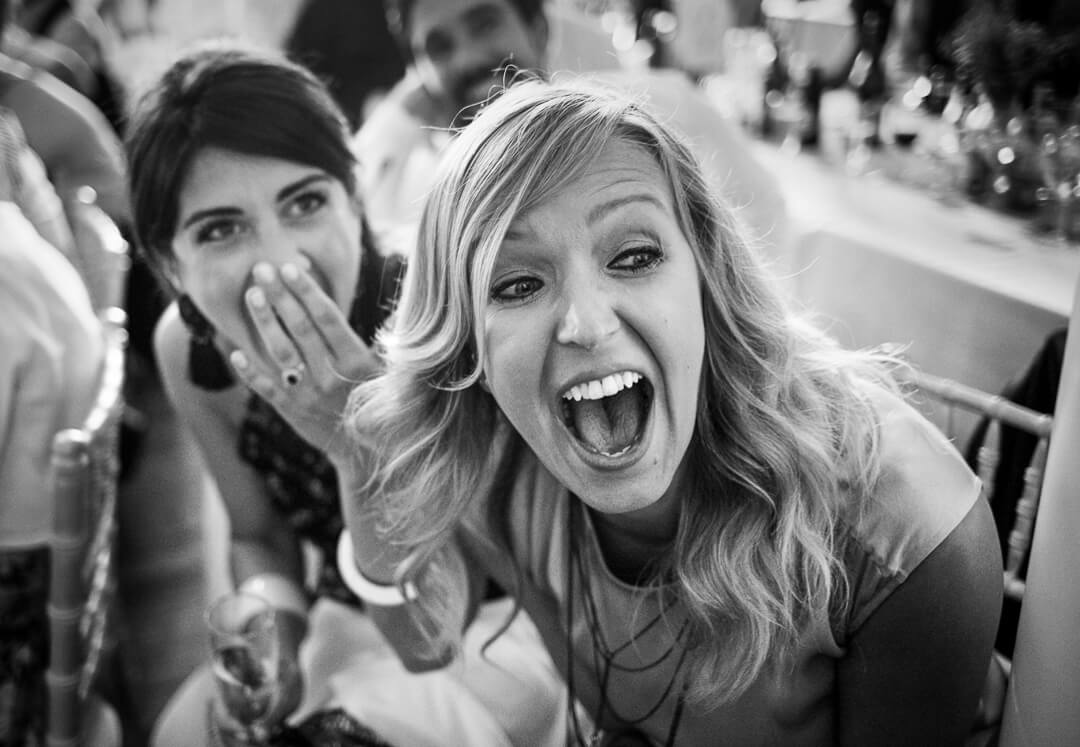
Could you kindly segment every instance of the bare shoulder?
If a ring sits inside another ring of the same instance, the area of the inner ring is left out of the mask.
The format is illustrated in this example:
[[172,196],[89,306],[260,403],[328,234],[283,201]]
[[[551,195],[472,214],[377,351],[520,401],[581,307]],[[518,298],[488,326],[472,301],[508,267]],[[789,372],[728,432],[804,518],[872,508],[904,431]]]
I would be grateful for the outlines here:
[[[869,399],[877,414],[879,425],[879,446],[883,470],[895,472],[930,464],[942,471],[940,478],[951,477],[967,484],[973,476],[963,459],[955,443],[913,406],[912,402],[898,394],[878,387],[871,387],[867,389]],[[911,473],[910,478],[914,479],[918,476]]]
[[952,442],[900,395],[875,387],[867,387],[868,397],[877,417],[877,475],[870,493],[846,507],[846,518],[854,536],[862,546],[886,561],[889,572],[905,576],[927,557],[967,516],[980,496],[980,482]]

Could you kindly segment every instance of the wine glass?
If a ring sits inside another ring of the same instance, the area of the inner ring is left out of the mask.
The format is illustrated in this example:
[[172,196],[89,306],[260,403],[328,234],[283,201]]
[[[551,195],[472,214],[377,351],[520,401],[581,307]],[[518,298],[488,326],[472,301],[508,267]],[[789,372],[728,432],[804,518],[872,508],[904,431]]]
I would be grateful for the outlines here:
[[1057,133],[1044,133],[1038,148],[1039,169],[1044,183],[1036,192],[1037,203],[1045,210],[1051,211],[1050,224],[1054,243],[1064,247],[1077,237],[1074,225],[1076,206],[1080,198],[1080,126],[1072,125]]
[[237,742],[249,744],[266,744],[271,730],[267,720],[278,698],[279,638],[275,622],[275,612],[268,602],[256,595],[242,592],[229,592],[218,599],[208,608],[207,617],[211,646],[212,668],[218,696],[215,702],[215,714],[219,727]]

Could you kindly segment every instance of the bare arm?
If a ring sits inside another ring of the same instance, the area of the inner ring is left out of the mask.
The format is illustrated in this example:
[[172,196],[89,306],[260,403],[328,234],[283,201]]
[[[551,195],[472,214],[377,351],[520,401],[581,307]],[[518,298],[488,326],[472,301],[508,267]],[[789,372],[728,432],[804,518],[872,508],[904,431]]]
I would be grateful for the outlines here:
[[847,655],[838,666],[836,700],[836,743],[843,745],[960,745],[972,726],[980,693],[989,664],[1002,598],[1002,563],[992,518],[986,502],[980,499],[956,528],[862,626],[851,639]]
[[[189,382],[187,361],[189,338],[174,303],[162,315],[155,330],[154,344],[166,392],[181,421],[194,436],[204,461],[218,488],[230,523],[229,555],[234,584],[238,587],[246,580],[261,574],[280,574],[303,589],[303,564],[299,543],[294,532],[273,505],[256,470],[242,461],[239,456],[238,433],[249,392],[240,384],[221,392],[206,392]],[[283,718],[299,705],[304,690],[298,665],[300,645],[307,632],[307,616],[279,608],[277,617],[281,643],[281,663],[279,675],[283,685],[282,696],[275,705],[276,718]]]
[[[377,530],[376,518],[370,510],[364,488],[368,471],[364,453],[358,450],[352,458],[339,463],[338,470],[346,528],[351,536],[356,569],[368,579],[382,585],[394,584],[397,567],[406,555],[401,548],[393,546]],[[422,672],[443,667],[452,660],[452,651],[433,648],[423,633],[424,623],[421,610],[425,601],[425,592],[430,592],[421,579],[418,602],[412,604],[382,607],[372,605],[368,607],[370,616],[409,672]],[[475,590],[478,586],[475,576],[456,547],[451,547],[439,560],[441,573],[451,576],[454,588],[466,590],[453,599],[454,608],[448,624],[463,632],[475,608]]]

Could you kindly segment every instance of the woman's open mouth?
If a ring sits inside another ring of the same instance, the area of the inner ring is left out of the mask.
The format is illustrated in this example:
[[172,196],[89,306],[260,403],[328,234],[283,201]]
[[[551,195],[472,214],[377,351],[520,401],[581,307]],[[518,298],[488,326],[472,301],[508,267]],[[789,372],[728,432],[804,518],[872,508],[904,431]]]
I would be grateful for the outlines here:
[[653,396],[653,387],[645,377],[634,371],[621,371],[587,382],[575,385],[562,394],[562,411],[563,421],[569,431],[587,451],[607,457],[617,457],[624,454],[640,441],[648,416]]

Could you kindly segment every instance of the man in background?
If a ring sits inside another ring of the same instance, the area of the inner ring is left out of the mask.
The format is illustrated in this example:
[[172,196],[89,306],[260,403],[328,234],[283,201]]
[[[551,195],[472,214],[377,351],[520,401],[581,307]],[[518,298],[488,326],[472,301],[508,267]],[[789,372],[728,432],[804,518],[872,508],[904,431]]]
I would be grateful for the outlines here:
[[360,164],[360,183],[368,219],[379,233],[415,225],[436,163],[451,135],[448,128],[465,120],[477,104],[487,98],[492,89],[501,84],[509,66],[527,70],[544,68],[548,28],[540,0],[385,0],[388,25],[409,63],[408,71],[370,115],[353,142]]
[[87,290],[74,266],[39,234],[14,201],[18,190],[18,128],[11,113],[0,110],[0,272],[0,537],[0,744],[40,744],[45,726],[45,670],[48,652],[46,605],[48,585],[48,542],[51,536],[53,508],[48,487],[52,436],[62,428],[79,426],[93,403],[104,355],[104,339]]
[[360,163],[360,188],[367,217],[386,249],[409,255],[415,240],[415,228],[439,158],[454,129],[467,123],[486,99],[523,72],[549,74],[588,71],[589,76],[638,93],[663,117],[674,119],[703,163],[717,190],[731,201],[756,236],[774,243],[782,239],[786,215],[781,194],[770,175],[753,159],[739,133],[721,118],[687,76],[676,70],[622,71],[607,36],[581,16],[542,0],[384,0],[389,27],[409,63],[406,74],[372,112],[353,140],[353,149]]

